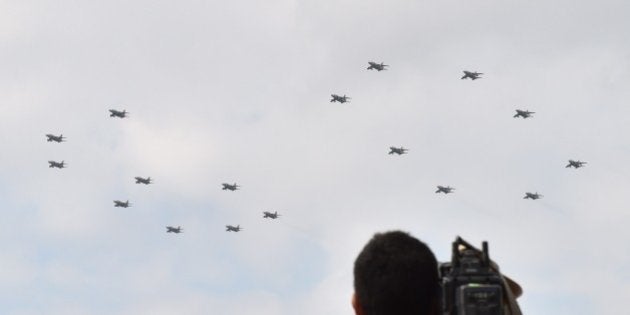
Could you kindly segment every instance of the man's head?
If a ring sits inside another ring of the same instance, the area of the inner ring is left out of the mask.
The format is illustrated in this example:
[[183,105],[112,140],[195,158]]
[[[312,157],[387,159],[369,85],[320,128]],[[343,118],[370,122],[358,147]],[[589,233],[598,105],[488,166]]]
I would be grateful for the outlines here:
[[355,294],[353,300],[353,305],[357,315],[429,315],[438,314],[440,289],[439,285],[437,261],[430,249],[422,242],[406,233],[398,231],[389,232],[376,234],[365,246],[355,261],[354,270],[354,280]]

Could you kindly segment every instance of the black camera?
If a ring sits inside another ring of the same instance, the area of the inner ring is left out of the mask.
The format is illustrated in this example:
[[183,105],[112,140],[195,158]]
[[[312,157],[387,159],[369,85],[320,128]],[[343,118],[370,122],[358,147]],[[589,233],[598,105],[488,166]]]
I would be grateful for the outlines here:
[[[521,311],[516,302],[515,292],[512,292],[512,287],[506,281],[511,281],[500,273],[497,265],[489,259],[488,242],[482,242],[482,250],[477,249],[458,236],[452,246],[452,258],[450,262],[440,264],[440,275],[442,287],[442,310],[444,315],[522,315]],[[514,283],[519,289],[518,285]]]

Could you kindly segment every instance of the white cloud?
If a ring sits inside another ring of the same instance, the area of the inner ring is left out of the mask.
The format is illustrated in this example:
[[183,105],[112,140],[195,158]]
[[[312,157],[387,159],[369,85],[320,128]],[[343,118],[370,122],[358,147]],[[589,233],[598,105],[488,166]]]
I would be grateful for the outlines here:
[[[429,243],[441,261],[448,260],[450,243],[458,233],[475,244],[488,239],[493,258],[526,289],[522,302],[525,313],[616,313],[630,282],[623,270],[630,258],[623,250],[628,219],[624,190],[628,185],[627,105],[630,65],[625,2],[470,2],[348,1],[197,2],[173,3],[165,1],[75,3],[38,1],[1,4],[0,95],[0,192],[5,212],[0,235],[22,250],[8,250],[0,263],[2,288],[15,303],[1,303],[1,313],[180,314],[294,314],[296,309],[313,314],[351,312],[352,265],[357,253],[374,232],[399,228],[410,232]],[[365,70],[367,60],[384,61],[391,69],[378,73]],[[483,80],[459,80],[463,69],[485,72]],[[64,133],[67,143],[45,143],[44,133]],[[108,117],[109,108],[127,109],[131,117],[121,120]],[[512,119],[517,107],[537,112],[530,120]],[[346,104],[329,103],[330,93],[348,94],[353,100]],[[587,167],[577,170],[563,168],[569,158],[588,161]],[[409,147],[409,155],[387,156],[390,145]],[[436,184],[457,187],[454,195],[434,194]],[[133,184],[133,176],[151,176],[156,182],[149,186]],[[68,169],[47,169],[46,160],[66,160]],[[221,182],[238,182],[243,188],[235,192],[221,191]],[[280,211],[280,221],[262,220],[262,210]],[[525,191],[537,191],[545,196],[540,201],[522,200]],[[184,234],[165,234],[164,225],[183,225]],[[131,200],[132,208],[113,208],[112,199]],[[243,233],[225,233],[225,224],[241,224]]]

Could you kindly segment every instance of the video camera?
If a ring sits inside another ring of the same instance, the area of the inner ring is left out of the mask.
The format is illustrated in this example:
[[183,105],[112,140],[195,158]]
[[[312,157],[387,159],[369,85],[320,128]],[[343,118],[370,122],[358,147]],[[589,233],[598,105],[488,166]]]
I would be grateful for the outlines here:
[[439,268],[442,287],[442,314],[447,315],[522,315],[516,299],[522,292],[520,286],[510,279],[500,273],[497,265],[489,259],[488,242],[483,242],[481,251],[468,243],[458,236],[452,246],[452,258],[450,262],[440,264]]

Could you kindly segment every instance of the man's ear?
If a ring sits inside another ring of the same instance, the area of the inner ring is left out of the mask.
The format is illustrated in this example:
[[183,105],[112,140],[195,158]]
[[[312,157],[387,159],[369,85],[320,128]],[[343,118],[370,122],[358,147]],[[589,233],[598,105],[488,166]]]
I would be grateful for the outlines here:
[[359,305],[359,301],[357,299],[356,293],[353,293],[352,298],[352,305],[355,311],[355,314],[358,315],[362,315],[364,314],[360,304]]

